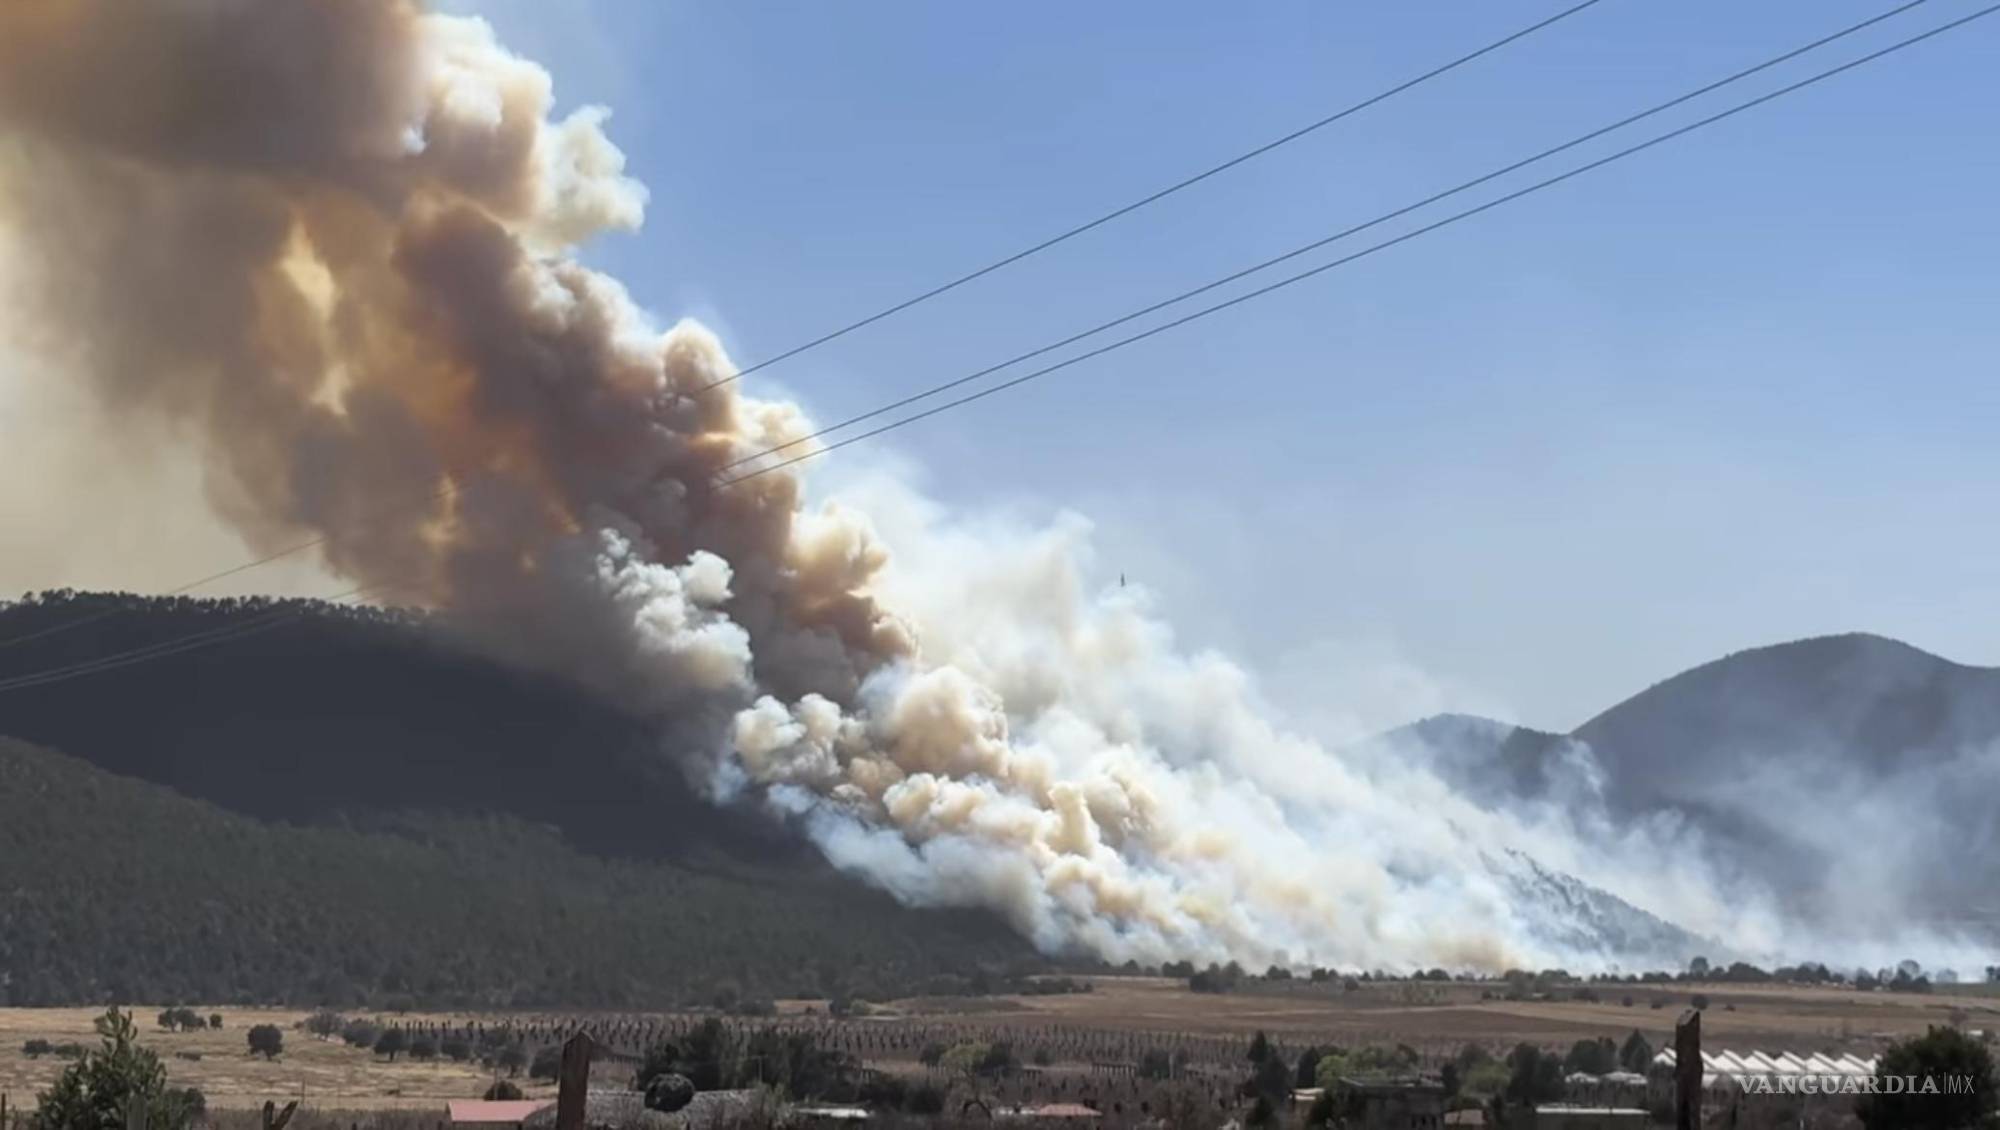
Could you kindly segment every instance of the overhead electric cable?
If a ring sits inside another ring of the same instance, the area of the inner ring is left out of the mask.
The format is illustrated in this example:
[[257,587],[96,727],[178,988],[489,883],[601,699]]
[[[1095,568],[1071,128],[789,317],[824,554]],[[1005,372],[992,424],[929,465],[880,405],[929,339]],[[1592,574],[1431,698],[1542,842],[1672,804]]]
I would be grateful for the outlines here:
[[965,385],[1208,292],[1411,213],[1574,148],[1823,47],[1917,7],[1929,0],[1909,0],[1901,5],[1608,124],[1398,208],[1088,328],[1067,337],[925,389],[727,463],[719,470],[726,471],[810,442]]
[[[55,683],[171,656],[226,642],[281,626],[309,612],[308,608],[274,608],[243,622],[225,625],[46,670],[27,672],[0,680],[0,693]],[[336,603],[368,592],[397,587],[396,581],[356,587],[335,596],[319,599],[324,603]]]
[[1078,355],[791,458],[717,483],[716,489],[724,489],[976,401],[1234,307],[1546,189],[1900,51],[1992,14],[2000,5],[1988,7],[1676,129],[1368,247]]
[[1333,113],[1101,215],[851,323],[790,348],[700,388],[702,392],[728,384],[892,316],[1148,206],[1432,80],[1594,6],[1602,0],[1585,0]]

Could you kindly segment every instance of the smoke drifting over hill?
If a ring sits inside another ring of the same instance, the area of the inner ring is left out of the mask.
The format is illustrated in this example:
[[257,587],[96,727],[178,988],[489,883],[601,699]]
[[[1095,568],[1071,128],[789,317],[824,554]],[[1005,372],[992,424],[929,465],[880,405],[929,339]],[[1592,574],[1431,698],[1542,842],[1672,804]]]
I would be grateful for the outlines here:
[[592,109],[552,121],[550,76],[497,44],[487,25],[388,0],[80,2],[0,9],[0,224],[22,253],[7,337],[48,362],[45,379],[87,381],[111,418],[169,420],[205,445],[209,502],[263,552],[317,536],[332,572],[442,610],[510,659],[568,673],[660,723],[663,753],[717,794],[751,794],[800,824],[832,859],[913,902],[990,906],[1043,946],[1125,957],[1473,967],[1675,961],[1689,939],[1673,930],[1581,929],[1573,898],[1542,898],[1548,867],[1751,952],[1779,941],[1779,922],[1666,850],[1672,828],[1612,824],[1587,803],[1504,817],[1454,794],[1418,764],[1340,758],[1271,724],[1243,672],[1216,656],[1183,654],[1137,594],[1092,590],[1087,526],[1004,529],[950,515],[893,481],[811,505],[792,469],[718,489],[725,466],[812,430],[798,407],[715,384],[735,371],[713,333],[685,320],[662,333],[619,285],[569,254],[591,235],[638,227],[647,201]]

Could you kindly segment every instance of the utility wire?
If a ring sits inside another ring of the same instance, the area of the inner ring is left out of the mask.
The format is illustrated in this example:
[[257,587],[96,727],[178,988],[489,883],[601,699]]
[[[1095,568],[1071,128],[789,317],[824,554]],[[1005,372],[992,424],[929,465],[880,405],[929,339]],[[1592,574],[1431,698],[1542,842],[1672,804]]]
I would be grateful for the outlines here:
[[1058,234],[900,302],[705,385],[697,391],[706,392],[830,342],[1032,256],[1252,160],[1447,73],[1596,5],[1602,0],[1585,0],[1546,18],[1318,120]]
[[1827,45],[1924,4],[1929,0],[1909,0],[1901,5],[1641,111],[1404,206],[1094,326],[1056,341],[842,420],[799,437],[731,461],[718,469],[724,472],[807,443],[962,386],[1208,292],[1421,209],[1599,138]]
[[[323,534],[253,560],[225,569],[159,594],[168,597],[181,595],[237,574],[269,564],[293,554],[325,544],[331,536]],[[119,614],[126,609],[113,606],[30,633],[0,640],[0,649],[57,635]],[[447,482],[432,493],[431,501],[441,500],[453,491],[454,483]]]
[[[226,625],[47,670],[31,672],[0,680],[0,693],[40,686],[95,674],[223,643],[279,627],[304,615],[310,608],[278,608],[263,613],[244,622]],[[336,603],[376,590],[396,587],[396,581],[356,587],[331,597],[321,598],[323,603]]]
[[1510,193],[1310,269],[1051,365],[791,458],[717,483],[715,489],[724,489],[1001,392],[1263,296],[1553,186],[1910,47],[1999,11],[1998,3],[1712,115]]

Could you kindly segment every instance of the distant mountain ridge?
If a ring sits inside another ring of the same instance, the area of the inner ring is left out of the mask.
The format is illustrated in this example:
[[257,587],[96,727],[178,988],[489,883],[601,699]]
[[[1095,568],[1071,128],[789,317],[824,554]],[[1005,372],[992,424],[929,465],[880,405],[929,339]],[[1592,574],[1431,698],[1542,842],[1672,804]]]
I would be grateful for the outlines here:
[[1865,914],[1873,907],[1910,925],[1953,921],[2000,938],[2000,820],[1993,799],[2000,784],[2000,669],[1958,664],[1898,641],[1863,632],[1812,638],[1742,651],[1671,676],[1594,716],[1569,734],[1553,734],[1473,716],[1440,715],[1389,731],[1363,744],[1369,751],[1422,761],[1482,802],[1503,807],[1591,795],[1616,819],[1670,818],[1691,830],[1717,871],[1756,884],[1793,911],[1827,916]]

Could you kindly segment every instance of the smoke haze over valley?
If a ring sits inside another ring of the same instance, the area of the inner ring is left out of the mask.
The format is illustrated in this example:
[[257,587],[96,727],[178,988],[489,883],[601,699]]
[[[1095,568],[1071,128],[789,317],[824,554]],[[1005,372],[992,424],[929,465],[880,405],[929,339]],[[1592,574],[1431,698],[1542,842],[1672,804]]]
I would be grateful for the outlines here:
[[[5,350],[33,375],[20,403],[64,404],[100,435],[88,458],[135,480],[157,459],[259,558],[310,541],[320,561],[275,588],[302,592],[319,572],[377,602],[427,611],[406,629],[503,662],[537,686],[578,687],[632,726],[616,740],[683,795],[798,832],[832,865],[909,905],[989,912],[1044,952],[1104,959],[1412,969],[1677,967],[1693,954],[1883,966],[1904,957],[1973,970],[1990,957],[2000,775],[2000,677],[1872,636],[1817,639],[1734,656],[1665,681],[1561,736],[1450,716],[1353,744],[1316,740],[1283,721],[1244,666],[1178,639],[1144,584],[1122,585],[1081,514],[1046,521],[948,506],[892,467],[845,475],[834,489],[764,453],[809,451],[816,422],[751,376],[707,325],[654,317],[582,253],[587,243],[638,230],[650,206],[599,107],[558,113],[550,74],[505,47],[486,23],[388,0],[271,5],[229,0],[131,6],[97,0],[0,12],[0,233],[7,251]],[[61,692],[0,697],[0,730],[102,762],[127,738],[66,721]],[[47,481],[6,485],[8,506],[61,509]],[[15,650],[0,678],[73,655],[52,644]],[[7,637],[58,625],[27,604],[0,616]],[[128,751],[124,770],[210,793]],[[79,482],[77,507],[120,506]]]

